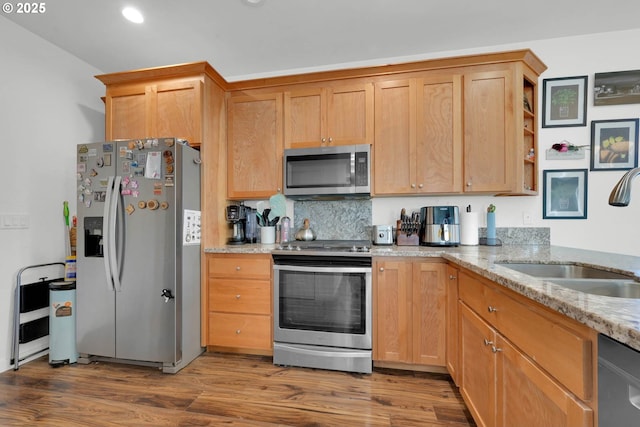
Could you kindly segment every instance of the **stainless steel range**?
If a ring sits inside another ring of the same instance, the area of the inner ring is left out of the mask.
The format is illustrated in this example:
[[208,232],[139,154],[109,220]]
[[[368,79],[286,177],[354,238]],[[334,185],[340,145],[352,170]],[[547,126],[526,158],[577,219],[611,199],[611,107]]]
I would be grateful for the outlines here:
[[372,264],[369,241],[313,241],[309,242],[292,242],[273,250],[274,267],[274,341],[273,364],[367,373],[372,373]]

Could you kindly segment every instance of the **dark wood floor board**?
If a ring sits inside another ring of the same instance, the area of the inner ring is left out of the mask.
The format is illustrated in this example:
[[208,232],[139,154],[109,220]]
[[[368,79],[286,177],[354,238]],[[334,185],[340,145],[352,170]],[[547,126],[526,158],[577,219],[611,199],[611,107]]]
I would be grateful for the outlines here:
[[370,426],[375,427],[408,426],[474,426],[458,392],[447,375],[380,369],[369,375],[272,365],[270,357],[230,355],[205,353],[175,375],[162,373],[156,368],[102,362],[53,368],[48,365],[46,357],[23,365],[18,371],[8,371],[0,374],[0,426],[106,426],[186,426],[274,427],[279,426]]

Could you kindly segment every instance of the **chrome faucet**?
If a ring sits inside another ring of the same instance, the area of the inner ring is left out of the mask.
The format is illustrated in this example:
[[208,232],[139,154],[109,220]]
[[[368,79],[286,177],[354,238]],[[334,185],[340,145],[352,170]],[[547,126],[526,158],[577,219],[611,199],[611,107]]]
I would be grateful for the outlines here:
[[631,193],[631,185],[634,178],[640,174],[640,167],[638,167],[627,171],[615,186],[611,192],[609,198],[609,204],[613,206],[624,207],[628,206],[630,201]]

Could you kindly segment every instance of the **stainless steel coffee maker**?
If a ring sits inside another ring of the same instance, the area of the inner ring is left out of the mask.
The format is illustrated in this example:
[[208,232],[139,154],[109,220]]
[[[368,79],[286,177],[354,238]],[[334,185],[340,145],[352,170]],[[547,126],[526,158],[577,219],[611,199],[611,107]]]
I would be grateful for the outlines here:
[[228,244],[245,244],[245,228],[247,209],[244,205],[239,205],[235,204],[226,206],[226,220],[231,224],[232,230],[232,236],[227,241]]

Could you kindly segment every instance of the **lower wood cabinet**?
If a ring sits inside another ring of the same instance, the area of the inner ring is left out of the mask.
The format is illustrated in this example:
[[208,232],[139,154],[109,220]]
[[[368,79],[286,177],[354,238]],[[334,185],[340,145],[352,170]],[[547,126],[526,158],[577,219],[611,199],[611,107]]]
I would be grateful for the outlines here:
[[447,265],[440,260],[420,260],[394,257],[382,258],[375,257],[374,262],[374,343],[373,347],[374,361],[395,362],[407,364],[437,366],[444,367],[446,360],[446,307]]
[[585,326],[543,308],[536,303],[489,282],[460,270],[458,283],[459,297],[459,379],[460,391],[478,426],[560,426],[573,427],[594,425],[595,368],[594,363],[597,334]]
[[208,254],[207,259],[208,294],[207,299],[208,306],[207,315],[208,336],[207,343],[208,348],[241,353],[272,354],[272,319],[271,256],[267,254]]

